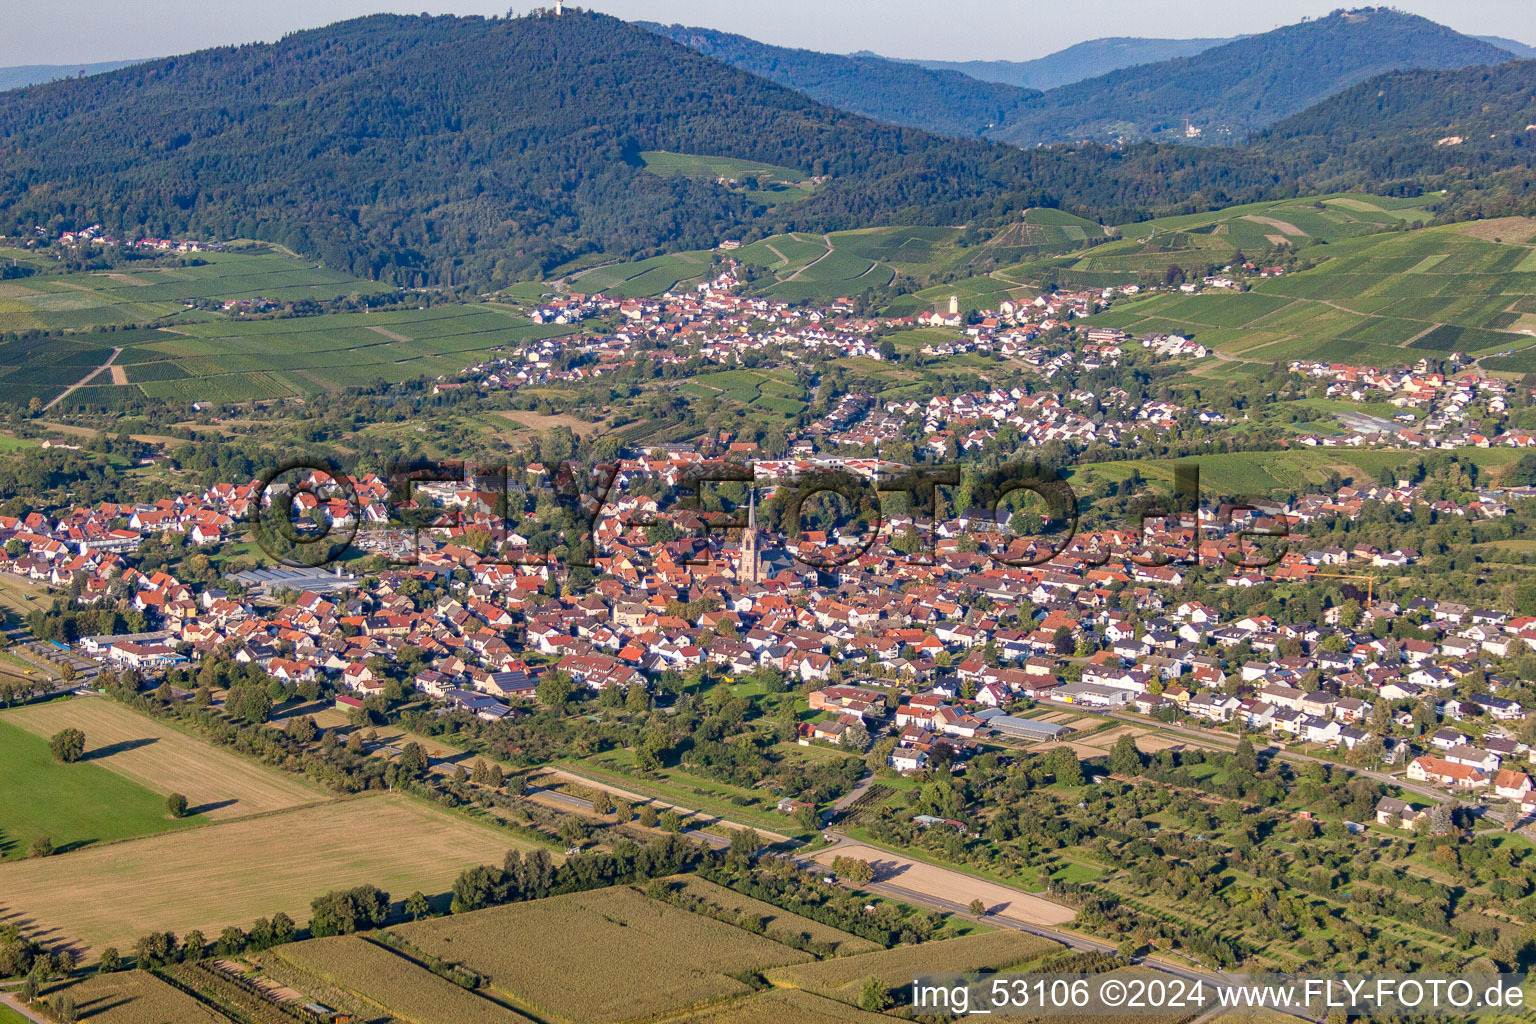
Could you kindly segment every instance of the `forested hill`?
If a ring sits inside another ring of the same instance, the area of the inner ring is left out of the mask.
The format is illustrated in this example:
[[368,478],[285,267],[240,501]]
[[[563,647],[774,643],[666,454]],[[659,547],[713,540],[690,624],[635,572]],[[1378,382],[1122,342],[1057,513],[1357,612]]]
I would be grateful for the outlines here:
[[764,44],[744,36],[703,28],[642,23],[646,28],[697,51],[800,92],[823,103],[877,120],[958,136],[975,136],[1003,122],[1011,113],[1040,93],[1010,85],[981,81],[953,70],[936,70],[870,55],[847,56]]
[[1509,52],[1414,15],[1378,7],[1334,14],[1229,43],[1189,57],[1124,69],[1049,91],[992,136],[1021,145],[1078,140],[1184,139],[1187,125],[1200,130],[1200,142],[1233,143],[1350,86],[1381,73],[1406,68],[1439,69],[1498,64],[1511,59]]
[[97,63],[70,65],[31,65],[0,68],[0,91],[73,77],[94,75],[141,62],[134,60],[119,60]]
[[[1046,90],[1108,73],[1121,68],[1191,56],[1217,46],[1232,42],[1234,38],[1200,38],[1178,39],[1129,37],[1107,37],[1082,42],[1039,58],[1025,61],[995,60],[947,61],[892,58],[934,70],[952,70],[983,81],[1003,83],[1030,89]],[[858,56],[879,56],[865,52]]]
[[[1528,212],[1536,200],[1536,100],[1536,61],[1516,61],[1494,66],[1455,70],[1394,72],[1374,78],[1279,123],[1254,138],[1253,147],[1287,168],[1304,169],[1322,186],[1370,184],[1380,187],[1408,179],[1429,187],[1447,187],[1457,192],[1464,183],[1475,183],[1484,193],[1459,204],[1463,213],[1517,209]],[[1481,204],[1481,210],[1467,206],[1467,202]]]
[[[1155,210],[1188,209],[1268,195],[1283,187],[1255,154],[1174,147],[1031,152],[882,125],[830,108],[609,16],[571,12],[510,19],[373,16],[296,34],[274,43],[215,49],[0,95],[0,233],[101,223],[114,233],[259,238],[280,242],[344,271],[404,283],[494,283],[541,273],[584,251],[624,254],[707,246],[737,234],[784,228],[824,230],[883,223],[998,223],[1030,205],[1059,205],[1115,223]],[[709,180],[647,173],[639,154],[650,149],[744,158],[829,177],[808,199],[771,208]]]

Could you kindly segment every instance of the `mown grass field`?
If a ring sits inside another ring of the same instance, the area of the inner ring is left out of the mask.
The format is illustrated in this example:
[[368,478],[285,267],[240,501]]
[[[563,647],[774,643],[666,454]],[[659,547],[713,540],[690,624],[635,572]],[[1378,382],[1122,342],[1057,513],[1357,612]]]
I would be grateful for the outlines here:
[[666,151],[645,151],[640,154],[645,170],[662,176],[676,175],[713,181],[725,181],[732,190],[740,192],[753,201],[771,205],[801,200],[814,193],[816,186],[809,175],[791,168],[728,157],[692,155]]
[[[9,722],[11,712],[0,718],[0,859],[11,861],[25,857],[36,836],[47,835],[57,850],[70,850],[106,842],[189,827],[207,819],[170,819],[164,797],[95,763],[58,764],[53,758],[47,737],[38,737]],[[0,869],[0,904],[20,893],[6,887],[9,866]],[[17,866],[26,870],[69,858],[58,857]]]
[[[393,794],[371,795],[83,850],[51,858],[0,864],[0,915],[13,915],[56,938],[68,938],[90,953],[112,944],[124,950],[138,937],[154,929],[183,933],[196,927],[213,936],[228,924],[247,928],[256,918],[284,911],[301,923],[308,920],[311,899],[333,889],[373,883],[400,900],[413,891],[445,892],[462,868],[501,861],[507,850],[530,845],[506,833]],[[130,784],[98,766],[82,765],[101,774],[91,785]],[[163,813],[163,798],[153,798]]]
[[[406,925],[392,931],[422,952],[466,965],[490,978],[493,989],[543,1017],[550,1013],[566,1020],[600,1024],[675,1013],[751,992],[730,974],[811,961],[809,955],[749,932],[651,900],[627,886],[556,897]],[[573,974],[573,966],[583,964],[592,966]]]
[[297,780],[171,728],[114,701],[87,696],[41,704],[0,713],[1,720],[45,739],[67,726],[82,729],[86,738],[85,761],[105,768],[159,794],[180,793],[188,798],[190,809],[216,821],[292,807],[326,798],[321,792]]

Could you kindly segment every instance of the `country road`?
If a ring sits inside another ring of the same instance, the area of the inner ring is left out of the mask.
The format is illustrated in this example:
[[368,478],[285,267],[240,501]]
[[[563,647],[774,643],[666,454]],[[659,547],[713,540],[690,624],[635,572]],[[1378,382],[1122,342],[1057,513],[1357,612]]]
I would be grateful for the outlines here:
[[42,407],[44,412],[52,408],[73,392],[84,386],[103,372],[111,373],[111,368],[115,360],[122,350],[120,346],[114,348],[104,363],[95,368],[52,400]]

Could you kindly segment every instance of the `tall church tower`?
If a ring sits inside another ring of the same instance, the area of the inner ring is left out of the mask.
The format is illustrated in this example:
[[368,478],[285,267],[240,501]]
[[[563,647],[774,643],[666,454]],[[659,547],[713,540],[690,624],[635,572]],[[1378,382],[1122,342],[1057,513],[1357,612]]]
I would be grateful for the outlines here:
[[738,571],[739,582],[760,583],[761,569],[761,559],[758,540],[758,533],[755,515],[755,488],[750,491],[749,506],[749,519],[739,546],[740,561]]

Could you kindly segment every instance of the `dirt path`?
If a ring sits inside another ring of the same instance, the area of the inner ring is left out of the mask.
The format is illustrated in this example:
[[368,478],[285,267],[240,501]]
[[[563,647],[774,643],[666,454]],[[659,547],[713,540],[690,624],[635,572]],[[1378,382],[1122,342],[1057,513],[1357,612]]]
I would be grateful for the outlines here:
[[392,341],[401,342],[409,342],[414,340],[404,335],[381,326],[369,326],[367,329],[380,335]]
[[[73,392],[87,384],[103,371],[112,371],[112,364],[123,349],[115,346],[106,361],[100,366],[94,369],[43,407],[43,412],[52,408]],[[117,383],[115,372],[112,379]],[[122,382],[126,384],[126,376]]]
[[797,270],[788,277],[783,281],[794,281],[803,273],[832,254],[836,250],[828,234],[824,234],[822,238],[827,247],[827,251],[819,256],[814,260]]
[[875,882],[896,885],[915,892],[962,905],[978,899],[986,906],[990,914],[1024,923],[1050,927],[1068,924],[1077,917],[1074,909],[1002,884],[852,842],[846,842],[817,853],[813,859],[827,867],[840,855],[867,861],[874,870]]

